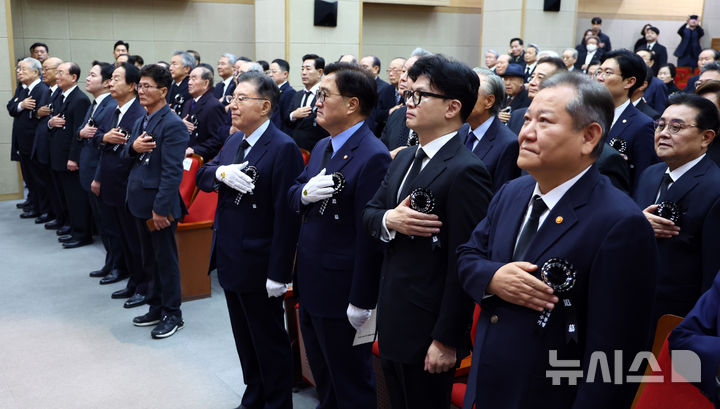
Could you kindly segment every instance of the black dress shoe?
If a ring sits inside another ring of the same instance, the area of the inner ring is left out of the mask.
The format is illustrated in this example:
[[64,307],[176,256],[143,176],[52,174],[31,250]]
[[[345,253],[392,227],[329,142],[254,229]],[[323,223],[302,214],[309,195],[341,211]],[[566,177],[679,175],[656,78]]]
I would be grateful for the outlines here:
[[25,207],[30,205],[30,202],[27,200],[24,201],[16,204],[16,207],[19,209],[23,209]]
[[34,220],[35,224],[43,224],[51,221],[52,220],[55,218],[46,213],[44,213]]
[[111,298],[114,299],[120,299],[131,298],[135,294],[135,290],[131,288],[126,287],[122,289],[117,291],[116,291],[111,294]]
[[165,315],[157,326],[151,332],[151,336],[155,339],[159,339],[166,338],[172,335],[176,332],[184,327],[184,323],[181,317],[173,315]]
[[31,210],[32,211],[27,211],[22,213],[20,216],[20,218],[25,219],[33,218],[37,218],[41,215],[40,214],[36,212]]
[[52,230],[56,230],[61,228],[62,226],[63,228],[63,224],[57,221],[57,219],[56,219],[44,225],[45,229]]
[[128,277],[130,275],[126,273],[119,270],[112,270],[111,272],[102,279],[100,280],[99,284],[103,285],[110,284],[120,281]]
[[60,236],[70,234],[71,232],[71,226],[63,226],[56,230],[56,235]]
[[123,307],[128,309],[140,306],[146,304],[147,299],[146,296],[140,293],[136,293],[131,297],[124,303]]
[[63,248],[68,249],[76,248],[84,246],[92,243],[92,239],[86,239],[82,240],[74,240],[66,242],[63,243]]
[[140,327],[156,325],[160,322],[161,318],[160,311],[153,313],[149,312],[141,316],[134,317],[132,321],[134,325]]
[[93,278],[99,278],[104,277],[111,271],[110,269],[103,266],[100,270],[96,270],[89,273],[89,276]]
[[67,235],[60,236],[58,237],[58,241],[61,243],[66,243],[74,240],[71,234],[67,234]]

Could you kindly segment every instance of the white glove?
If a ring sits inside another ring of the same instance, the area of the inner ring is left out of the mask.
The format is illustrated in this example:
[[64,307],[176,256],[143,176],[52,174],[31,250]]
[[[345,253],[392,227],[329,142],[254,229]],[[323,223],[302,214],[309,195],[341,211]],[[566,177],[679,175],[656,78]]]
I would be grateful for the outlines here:
[[247,161],[240,164],[235,164],[219,166],[216,171],[216,179],[224,183],[233,189],[245,194],[253,190],[255,186],[252,182],[252,178],[241,171],[248,165]]
[[361,309],[349,303],[347,310],[347,316],[350,323],[357,331],[371,318],[372,310]]
[[331,175],[325,175],[326,170],[324,167],[318,174],[309,180],[303,189],[301,197],[301,202],[306,205],[330,198],[334,191],[334,183]]
[[288,284],[277,282],[268,278],[266,281],[266,289],[269,298],[272,297],[278,297],[282,296],[287,292],[288,288]]

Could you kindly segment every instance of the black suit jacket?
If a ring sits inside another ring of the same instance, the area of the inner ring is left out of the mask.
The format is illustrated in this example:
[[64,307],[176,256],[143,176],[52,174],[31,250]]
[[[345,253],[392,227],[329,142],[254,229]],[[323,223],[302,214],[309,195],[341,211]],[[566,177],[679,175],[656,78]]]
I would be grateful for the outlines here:
[[183,105],[192,99],[190,95],[188,90],[189,76],[186,76],[180,84],[176,85],[174,79],[166,96],[166,100],[170,106],[170,108],[176,112],[181,112],[183,106],[175,103],[178,102],[177,96],[179,95],[182,97]]
[[285,133],[290,133],[292,128],[288,124],[290,111],[289,109],[294,96],[296,94],[296,90],[291,86],[289,82],[285,82],[280,89],[280,96],[278,104],[272,115],[271,120],[275,125],[277,127]]
[[[232,96],[236,87],[236,84],[234,80],[231,80],[226,90],[223,93],[224,86],[225,86],[223,81],[218,82],[214,87],[212,91],[214,96],[218,101],[223,97],[228,95]],[[225,106],[230,105],[223,98],[222,105]]]
[[532,100],[529,97],[526,89],[523,88],[519,94],[513,98],[509,106],[511,107],[512,111],[522,108],[527,108],[530,104]]
[[211,89],[209,90],[194,103],[192,99],[185,103],[181,117],[191,116],[196,115],[198,125],[195,130],[189,135],[188,146],[190,147],[207,162],[208,162],[217,155],[228,136],[220,134],[221,129],[225,122],[227,114],[223,106],[215,97]]
[[[32,157],[45,165],[49,165],[50,161],[50,145],[49,138],[50,130],[47,125],[50,117],[52,117],[49,115],[40,119],[35,134],[35,141],[32,150]],[[37,101],[36,106],[45,106],[51,103],[54,105],[59,104],[58,98],[61,94],[61,90],[57,87],[51,95],[49,86],[47,91],[41,95],[41,99]]]
[[[103,134],[115,127],[114,120],[114,115],[110,115],[103,122],[99,123],[94,142],[100,149],[101,153],[95,178],[100,182],[100,199],[106,204],[112,206],[124,206],[126,198],[127,183],[133,160],[129,158],[123,158],[123,152],[124,146],[119,146],[116,150],[115,145],[101,143]],[[147,112],[136,97],[121,119],[117,127],[132,131]]]
[[258,168],[259,174],[253,193],[244,195],[238,206],[234,202],[239,192],[214,179],[218,166],[232,164],[245,134],[238,132],[229,138],[222,151],[211,161],[199,169],[196,181],[199,188],[207,192],[218,191],[219,195],[213,228],[213,257],[218,270],[218,279],[224,289],[240,293],[255,292],[265,293],[266,278],[283,283],[290,282],[300,222],[300,217],[288,206],[287,195],[288,190],[302,170],[304,163],[299,150],[291,138],[271,124],[250,150],[244,161]]
[[654,120],[658,120],[660,118],[661,114],[659,113],[644,101],[646,100],[642,99],[641,99],[636,106],[638,110]]
[[613,139],[617,138],[625,141],[627,148],[626,152],[620,152],[627,156],[630,169],[631,179],[631,192],[633,191],[642,172],[649,166],[659,161],[654,149],[654,131],[652,119],[646,115],[641,113],[631,102],[625,109],[614,125],[611,128],[607,136],[607,142],[612,145]]
[[[443,225],[438,235],[439,245],[434,246],[431,238],[411,237],[397,233],[394,239],[387,243],[382,266],[377,324],[379,339],[380,353],[383,358],[405,363],[422,364],[433,339],[458,349],[458,359],[462,358],[469,344],[469,327],[473,310],[471,300],[461,291],[456,270],[456,247],[468,239],[473,227],[484,217],[491,197],[491,177],[482,162],[466,148],[456,133],[433,157],[411,183],[410,188],[424,187],[433,193],[436,203],[434,211]],[[398,205],[397,193],[418,149],[414,146],[400,151],[391,165],[380,187],[363,211],[363,221],[371,236],[378,239],[382,236],[382,220],[386,211]]]
[[293,122],[289,122],[289,114],[301,105],[304,94],[302,91],[297,91],[293,97],[288,110],[288,125],[291,131],[289,134],[300,148],[311,152],[316,143],[320,140],[329,135],[327,131],[317,124],[316,117],[316,109],[315,105],[316,99],[314,97],[310,106],[313,107],[311,114],[306,117],[301,119],[297,119]]
[[[720,168],[706,156],[684,174],[670,186],[663,201],[672,201],[681,207],[680,219],[677,224],[681,229],[678,236],[657,239],[659,263],[656,297],[656,320],[663,314],[687,315],[703,292],[709,289],[720,267],[720,259],[717,255],[720,245],[720,237],[717,233],[717,226],[720,226]],[[634,197],[638,205],[644,209],[655,202],[662,178],[668,168],[665,163],[659,163],[648,167],[642,175]]]
[[652,50],[651,50],[654,54],[654,64],[652,65],[652,69],[655,76],[657,76],[660,67],[667,64],[668,55],[666,47],[656,42],[653,46]]
[[[82,122],[78,127],[76,133],[76,137],[80,140],[81,148],[79,166],[79,174],[81,186],[88,192],[91,192],[91,183],[95,178],[97,171],[98,164],[101,153],[100,148],[92,139],[80,139],[79,134],[80,130],[86,125],[90,118],[92,106],[90,106]],[[113,118],[115,110],[117,106],[117,102],[108,94],[97,107],[92,117],[99,124],[103,123],[108,117]]]
[[[36,114],[36,110],[42,105],[38,104],[45,98],[48,92],[48,88],[46,84],[41,81],[33,87],[32,91],[28,94],[26,89],[21,86],[17,86],[15,94],[12,99],[8,102],[7,107],[9,114],[13,117],[12,138],[12,148],[11,158],[18,161],[19,157],[14,157],[18,151],[29,156],[32,152],[35,139],[36,129],[40,122]],[[32,110],[23,109],[19,109],[18,104],[28,96],[33,98],[36,103],[36,108]]]
[[146,219],[152,218],[152,212],[162,216],[172,215],[176,220],[182,216],[185,210],[178,190],[183,174],[183,162],[188,139],[187,128],[180,118],[171,111],[166,104],[149,119],[146,129],[147,133],[155,137],[156,147],[150,154],[149,164],[143,164],[140,155],[132,149],[132,144],[142,133],[143,119],[138,120],[132,132],[132,136],[123,150],[123,157],[134,158],[128,181],[126,198],[129,211],[137,218]]
[[407,107],[403,106],[394,111],[388,118],[386,125],[383,130],[381,137],[381,140],[391,151],[402,146],[407,146],[410,129],[406,125],[406,117]]
[[[64,114],[66,123],[64,127],[58,128],[52,128],[50,131],[50,162],[52,170],[57,171],[63,171],[67,169],[67,164],[68,160],[79,162],[81,144],[75,136],[76,130],[82,123],[90,103],[89,99],[77,86],[67,97],[62,105],[53,108],[54,112],[53,115]],[[59,102],[63,99],[60,95],[57,101]]]
[[[517,161],[519,150],[518,138],[510,129],[500,122],[497,118],[493,117],[492,123],[480,141],[476,145],[472,151],[483,163],[488,170],[492,178],[492,191],[495,192],[506,182],[520,176],[520,170],[517,166]],[[465,142],[470,131],[470,125],[466,123],[458,132],[461,141]]]
[[[578,52],[578,56],[577,60],[575,64],[575,69],[581,72],[586,72],[581,68],[585,64],[585,60],[587,56],[587,50],[584,45],[576,47],[576,49]],[[593,58],[594,60],[603,61],[604,52],[603,49],[598,48]]]

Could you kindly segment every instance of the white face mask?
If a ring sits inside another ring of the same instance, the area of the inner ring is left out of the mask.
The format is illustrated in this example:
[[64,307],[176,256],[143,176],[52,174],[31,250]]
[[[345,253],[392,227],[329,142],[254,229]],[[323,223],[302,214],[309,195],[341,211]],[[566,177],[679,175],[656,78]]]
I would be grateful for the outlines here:
[[592,52],[596,50],[597,49],[597,45],[593,44],[588,44],[587,43],[586,48],[588,52]]

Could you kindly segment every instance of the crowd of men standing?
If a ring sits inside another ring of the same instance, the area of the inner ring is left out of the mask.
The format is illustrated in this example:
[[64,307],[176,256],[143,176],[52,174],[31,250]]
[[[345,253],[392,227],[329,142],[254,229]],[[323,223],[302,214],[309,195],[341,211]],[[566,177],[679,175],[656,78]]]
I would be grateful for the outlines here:
[[[185,157],[198,154],[205,162],[196,175],[199,190],[218,193],[210,269],[216,269],[226,300],[246,388],[239,408],[292,408],[292,354],[283,316],[283,298],[291,284],[299,302],[299,324],[322,408],[371,408],[377,405],[370,343],[355,344],[356,333],[376,324],[382,369],[394,408],[448,408],[456,366],[474,351],[464,408],[629,407],[637,385],[585,381],[554,386],[546,375],[549,350],[562,360],[577,360],[587,374],[591,353],[621,350],[629,357],[648,348],[658,316],[669,313],[685,316],[712,285],[720,265],[715,227],[720,224],[720,175],[713,140],[720,127],[718,84],[703,75],[720,67],[707,63],[700,73],[698,95],[683,92],[664,100],[656,122],[637,107],[651,83],[652,62],[627,49],[614,50],[599,30],[591,36],[608,49],[596,70],[580,69],[515,37],[493,69],[475,68],[419,48],[389,62],[387,83],[380,79],[380,59],[345,55],[330,65],[317,53],[302,56],[302,89],[294,90],[288,82],[290,64],[282,59],[255,62],[226,52],[217,59],[218,84],[213,67],[187,51],[175,51],[168,62],[143,65],[122,40],[115,43],[116,63],[92,62],[84,84],[93,101],[77,87],[82,68],[49,55],[47,46],[38,42],[17,66],[18,91],[7,104],[14,121],[12,157],[18,159],[30,194],[21,215],[57,232],[59,241],[69,250],[90,243],[95,228],[108,255],[102,268],[89,274],[107,284],[130,278],[112,298],[127,298],[126,309],[148,304],[148,312],[132,319],[135,326],[153,326],[152,338],[167,338],[183,327],[175,228],[187,210],[178,192]],[[697,347],[714,366],[707,376],[719,376],[720,356],[705,351],[716,339],[687,342],[686,349]],[[470,338],[474,302],[481,307],[474,340]],[[719,399],[711,381],[703,389],[711,399]],[[627,371],[630,361],[613,370]]]

